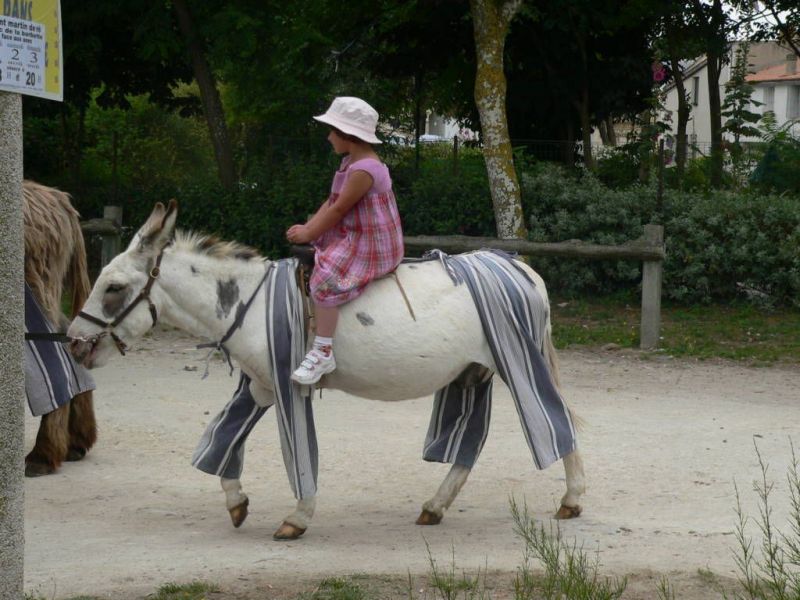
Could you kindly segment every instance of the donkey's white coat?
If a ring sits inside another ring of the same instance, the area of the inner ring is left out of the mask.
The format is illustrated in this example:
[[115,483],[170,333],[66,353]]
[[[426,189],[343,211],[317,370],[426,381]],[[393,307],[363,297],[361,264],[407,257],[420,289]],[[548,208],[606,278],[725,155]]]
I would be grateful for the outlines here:
[[[414,321],[394,280],[390,277],[373,282],[362,296],[342,307],[334,341],[338,368],[323,381],[325,386],[365,398],[391,401],[424,397],[447,385],[474,362],[495,370],[495,365],[467,285],[455,285],[437,261],[401,265],[396,272],[415,314]],[[237,244],[219,244],[210,251],[198,249],[199,237],[178,233],[173,240],[177,210],[172,204],[167,211],[159,203],[124,253],[116,257],[101,273],[82,311],[103,319],[114,319],[103,308],[117,314],[143,289],[156,256],[163,251],[160,274],[150,293],[160,321],[209,340],[221,340],[233,322],[236,310],[221,308],[217,282],[236,281],[242,303],[250,297],[270,263],[263,258],[236,259]],[[272,378],[266,357],[265,301],[256,299],[246,315],[242,327],[226,344],[233,358],[252,380],[251,390],[258,404],[269,407],[274,401]],[[454,464],[434,497],[422,506],[438,522],[466,480],[470,469]],[[564,459],[568,488],[561,505],[572,517],[580,513],[579,498],[584,490],[582,461],[577,450]],[[153,326],[146,302],[142,302],[113,330],[124,342],[140,337]],[[89,367],[101,367],[117,350],[107,335],[92,343],[73,343],[73,351]],[[299,529],[300,536],[313,516],[315,498],[298,501],[297,510],[283,521]],[[230,514],[238,507],[246,507],[247,498],[238,480],[221,480]],[[70,337],[86,338],[101,332],[102,328],[78,317],[69,328]],[[546,361],[554,370],[555,358],[550,338],[550,323],[548,318],[546,336]],[[547,302],[545,284],[535,272],[525,267]]]

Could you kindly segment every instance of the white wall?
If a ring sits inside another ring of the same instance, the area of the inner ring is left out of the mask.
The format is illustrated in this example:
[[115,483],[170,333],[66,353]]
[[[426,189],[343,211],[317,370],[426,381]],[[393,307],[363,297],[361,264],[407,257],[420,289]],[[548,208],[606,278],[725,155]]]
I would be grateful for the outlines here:
[[[690,98],[690,104],[691,110],[689,120],[687,124],[687,135],[690,143],[698,144],[703,152],[707,152],[703,146],[711,144],[710,110],[707,67],[703,67],[687,77],[684,83]],[[678,109],[678,95],[677,88],[673,87],[668,91],[664,105],[670,116],[670,127],[669,132],[674,135],[677,131]],[[721,102],[724,102],[725,92],[724,84],[730,78],[730,65],[724,65],[720,74],[719,85]],[[694,91],[697,87],[697,98],[694,97]],[[695,86],[695,77],[698,84]]]

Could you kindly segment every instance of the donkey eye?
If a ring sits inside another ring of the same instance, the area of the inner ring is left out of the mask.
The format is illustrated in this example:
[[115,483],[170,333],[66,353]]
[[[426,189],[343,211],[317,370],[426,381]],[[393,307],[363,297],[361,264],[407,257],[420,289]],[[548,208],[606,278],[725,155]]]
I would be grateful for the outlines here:
[[125,285],[113,284],[109,284],[106,289],[106,293],[116,294],[121,292],[125,289]]

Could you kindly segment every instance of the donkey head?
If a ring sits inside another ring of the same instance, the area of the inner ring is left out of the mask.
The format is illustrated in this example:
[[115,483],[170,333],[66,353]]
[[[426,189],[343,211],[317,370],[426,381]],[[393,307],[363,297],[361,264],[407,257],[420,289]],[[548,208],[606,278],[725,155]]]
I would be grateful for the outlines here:
[[176,200],[171,200],[167,209],[161,202],[157,203],[148,219],[135,235],[127,249],[112,260],[101,272],[81,312],[73,321],[67,333],[73,339],[69,348],[74,357],[88,368],[103,366],[115,351],[115,346],[124,355],[125,341],[139,338],[154,325],[163,301],[159,288],[158,281],[162,253],[173,237],[178,208]]

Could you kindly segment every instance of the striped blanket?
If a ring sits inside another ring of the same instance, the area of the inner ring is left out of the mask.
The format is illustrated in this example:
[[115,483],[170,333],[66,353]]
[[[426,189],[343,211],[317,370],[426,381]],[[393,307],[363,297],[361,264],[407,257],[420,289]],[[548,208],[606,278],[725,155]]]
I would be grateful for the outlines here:
[[[303,303],[296,277],[298,263],[296,259],[285,259],[275,262],[264,282],[267,315],[265,324],[268,342],[267,355],[274,380],[276,414],[284,462],[293,492],[298,499],[317,495],[318,454],[311,402],[313,396],[302,393],[312,388],[301,386],[290,379],[290,375],[304,357],[306,336],[304,329]],[[204,472],[227,478],[239,478],[243,468],[244,446],[247,436],[267,409],[257,405],[249,389],[250,380],[243,372],[235,393],[226,406],[208,425],[192,457],[192,465]]]
[[[68,402],[77,394],[95,389],[95,383],[86,369],[76,364],[67,350],[58,342],[38,340],[26,340],[24,350],[25,387],[28,404],[33,416],[39,416],[49,413]],[[25,289],[25,332],[55,332],[55,328],[45,316],[27,283]]]
[[[576,449],[574,428],[569,412],[554,385],[543,357],[544,330],[548,309],[533,282],[507,254],[491,251],[454,256],[435,251],[428,257],[440,261],[456,285],[467,284],[477,308],[500,375],[511,391],[535,465],[542,469]],[[268,353],[276,378],[276,410],[285,465],[295,495],[298,499],[315,496],[317,487],[317,447],[310,396],[302,396],[300,386],[288,380],[292,369],[302,359],[305,342],[300,294],[295,281],[296,260],[284,259],[273,269],[266,282],[268,314],[266,325],[269,343]],[[474,466],[488,433],[491,404],[492,380],[490,371],[477,369],[475,373],[468,373],[436,393],[433,411],[423,450],[423,460]],[[267,409],[257,406],[248,387],[250,380],[242,373],[236,392],[221,413],[209,424],[192,458],[192,465],[207,473],[228,478],[239,478],[243,468],[244,445],[248,434]]]

